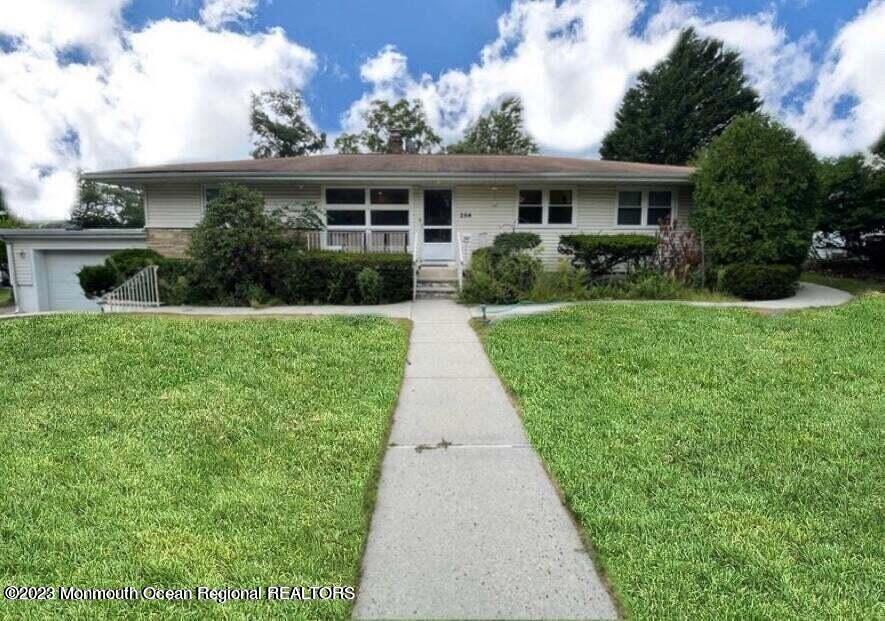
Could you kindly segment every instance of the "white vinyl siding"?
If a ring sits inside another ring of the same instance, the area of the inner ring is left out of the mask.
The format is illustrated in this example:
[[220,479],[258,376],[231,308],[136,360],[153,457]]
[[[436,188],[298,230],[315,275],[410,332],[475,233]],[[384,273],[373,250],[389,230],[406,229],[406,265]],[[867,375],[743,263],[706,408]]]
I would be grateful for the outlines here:
[[14,268],[16,284],[21,285],[33,285],[32,254],[30,250],[20,249],[13,247],[13,254]]
[[[218,187],[218,184],[179,184],[158,183],[147,185],[145,189],[146,201],[146,228],[192,228],[198,224],[202,217],[204,206],[204,192],[206,187]],[[321,201],[320,188],[319,184],[268,183],[246,185],[261,192],[265,198],[266,207],[269,211],[287,207],[296,212],[303,205],[313,203],[319,205]]]
[[145,189],[146,204],[145,223],[146,228],[192,228],[199,222],[202,216],[202,186],[198,184],[173,184],[164,183],[153,185],[148,185]]
[[[454,221],[458,235],[471,234],[468,253],[475,248],[490,244],[497,234],[514,230],[527,230],[539,235],[542,241],[538,254],[547,268],[553,268],[563,256],[558,253],[559,238],[563,235],[582,233],[597,234],[619,234],[625,232],[624,228],[615,225],[618,186],[612,184],[583,184],[575,187],[573,225],[516,225],[517,213],[517,186],[459,186],[455,188],[454,201]],[[686,228],[690,206],[691,187],[686,186],[673,195],[678,208],[679,228]],[[642,227],[635,232],[653,235],[655,227]],[[521,189],[529,188],[520,184]]]

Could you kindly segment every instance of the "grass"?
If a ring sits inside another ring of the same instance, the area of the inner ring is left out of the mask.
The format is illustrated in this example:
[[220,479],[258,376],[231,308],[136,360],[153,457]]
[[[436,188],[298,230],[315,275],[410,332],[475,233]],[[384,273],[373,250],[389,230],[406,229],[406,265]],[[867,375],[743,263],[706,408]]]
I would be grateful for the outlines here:
[[[237,588],[276,585],[356,585],[383,446],[403,372],[408,330],[403,324],[370,318],[341,318],[235,321],[71,315],[6,321],[0,341],[0,391],[3,415],[0,445],[0,583],[22,585],[74,585],[83,587],[162,586],[181,588],[202,585]],[[330,602],[126,603],[2,603],[0,617],[47,617],[62,614],[84,618],[112,618],[148,615],[172,618],[343,618],[349,613],[349,601]]]
[[520,403],[528,433],[560,487],[629,616],[640,619],[683,618],[880,618],[885,617],[885,436],[885,295],[871,295],[836,309],[765,316],[741,309],[704,309],[675,305],[585,305],[546,315],[504,320],[481,332],[494,366]]
[[12,294],[10,288],[0,287],[0,307],[6,306],[12,304]]
[[873,291],[880,292],[885,292],[885,280],[865,279],[860,279],[829,275],[811,271],[807,271],[802,273],[800,280],[816,284],[827,286],[846,291],[854,295],[861,295],[865,293]]

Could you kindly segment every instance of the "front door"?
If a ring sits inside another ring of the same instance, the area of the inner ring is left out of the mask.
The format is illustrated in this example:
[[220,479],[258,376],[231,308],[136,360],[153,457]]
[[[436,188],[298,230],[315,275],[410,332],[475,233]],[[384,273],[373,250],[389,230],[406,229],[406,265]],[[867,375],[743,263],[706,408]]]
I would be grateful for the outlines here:
[[452,220],[452,190],[429,189],[424,191],[423,222],[423,245],[422,260],[427,261],[452,261],[454,257],[454,250]]

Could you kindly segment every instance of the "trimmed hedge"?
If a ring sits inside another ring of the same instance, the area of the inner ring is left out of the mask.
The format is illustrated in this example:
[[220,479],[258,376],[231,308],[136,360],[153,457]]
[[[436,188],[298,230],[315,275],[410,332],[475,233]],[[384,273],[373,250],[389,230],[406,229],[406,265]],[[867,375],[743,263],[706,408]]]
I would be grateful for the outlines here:
[[[294,254],[285,267],[285,272],[277,275],[280,281],[275,288],[275,295],[290,304],[324,304],[390,303],[411,300],[413,288],[413,268],[412,257],[408,254],[369,254],[328,251],[311,251]],[[370,294],[365,282],[360,288],[359,274],[367,268],[376,271],[381,280],[376,294],[374,286]],[[375,299],[362,300],[365,293]]]
[[86,296],[91,299],[96,299],[115,288],[119,284],[117,271],[106,263],[97,265],[85,266],[81,268],[77,275],[81,288]]
[[509,232],[498,234],[493,241],[493,247],[505,254],[534,249],[541,245],[542,241],[538,234],[530,232]]
[[719,287],[727,292],[747,300],[757,300],[778,299],[788,297],[795,293],[797,281],[801,270],[793,265],[772,265],[732,264],[724,268],[720,274]]
[[578,268],[585,269],[590,279],[610,274],[619,265],[624,265],[628,271],[641,267],[653,258],[657,248],[658,241],[654,236],[634,234],[612,235],[598,235],[581,234],[561,236],[558,251],[562,254],[572,257],[571,262]]

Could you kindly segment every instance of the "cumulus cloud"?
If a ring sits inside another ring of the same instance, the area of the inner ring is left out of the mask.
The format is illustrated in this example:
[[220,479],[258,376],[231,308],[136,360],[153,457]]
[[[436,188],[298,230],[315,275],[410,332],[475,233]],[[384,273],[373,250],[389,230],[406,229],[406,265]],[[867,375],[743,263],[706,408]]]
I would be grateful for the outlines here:
[[869,147],[885,129],[885,35],[885,2],[878,0],[873,2],[853,20],[844,25],[835,38],[817,78],[813,92],[805,107],[789,115],[789,121],[810,143],[817,152],[827,155],[835,155]]
[[[750,82],[764,98],[766,110],[791,123],[822,152],[846,152],[869,144],[868,136],[883,131],[881,82],[869,77],[882,74],[881,53],[883,42],[882,0],[875,0],[863,15],[842,28],[825,67],[818,74],[811,56],[818,42],[813,32],[792,41],[770,11],[750,15],[725,17],[700,15],[696,3],[662,2],[641,31],[636,25],[645,5],[637,0],[548,0],[532,2],[518,0],[498,21],[498,37],[482,49],[479,60],[467,70],[448,70],[435,78],[426,74],[416,77],[410,74],[406,56],[389,44],[365,62],[360,75],[370,88],[342,117],[342,126],[350,132],[362,128],[361,114],[373,99],[419,98],[424,104],[432,124],[446,140],[455,140],[468,124],[507,95],[517,95],[523,99],[526,126],[544,150],[595,155],[603,135],[612,127],[619,103],[639,72],[663,59],[684,27],[693,25],[702,35],[717,37],[741,53]],[[860,102],[843,130],[835,123],[834,108],[847,91]],[[816,83],[815,95],[807,107],[796,111],[793,97],[808,83]],[[875,51],[873,66],[862,70],[863,57]],[[858,132],[861,122],[869,128]]]
[[227,24],[235,23],[250,19],[253,15],[259,0],[205,0],[200,12],[200,19],[211,29],[218,29]]
[[[250,92],[270,88],[303,88],[317,64],[313,52],[288,40],[280,28],[250,35],[211,30],[193,21],[160,20],[137,32],[125,30],[119,17],[121,2],[105,2],[90,15],[102,26],[86,27],[72,18],[68,32],[47,32],[59,24],[45,11],[42,30],[29,21],[28,28],[0,19],[0,33],[15,37],[10,50],[0,53],[0,108],[0,185],[13,212],[30,219],[63,219],[75,201],[76,171],[188,159],[216,159],[242,157],[249,151],[250,137],[248,118]],[[86,60],[65,61],[65,49],[73,44],[84,51]]]

